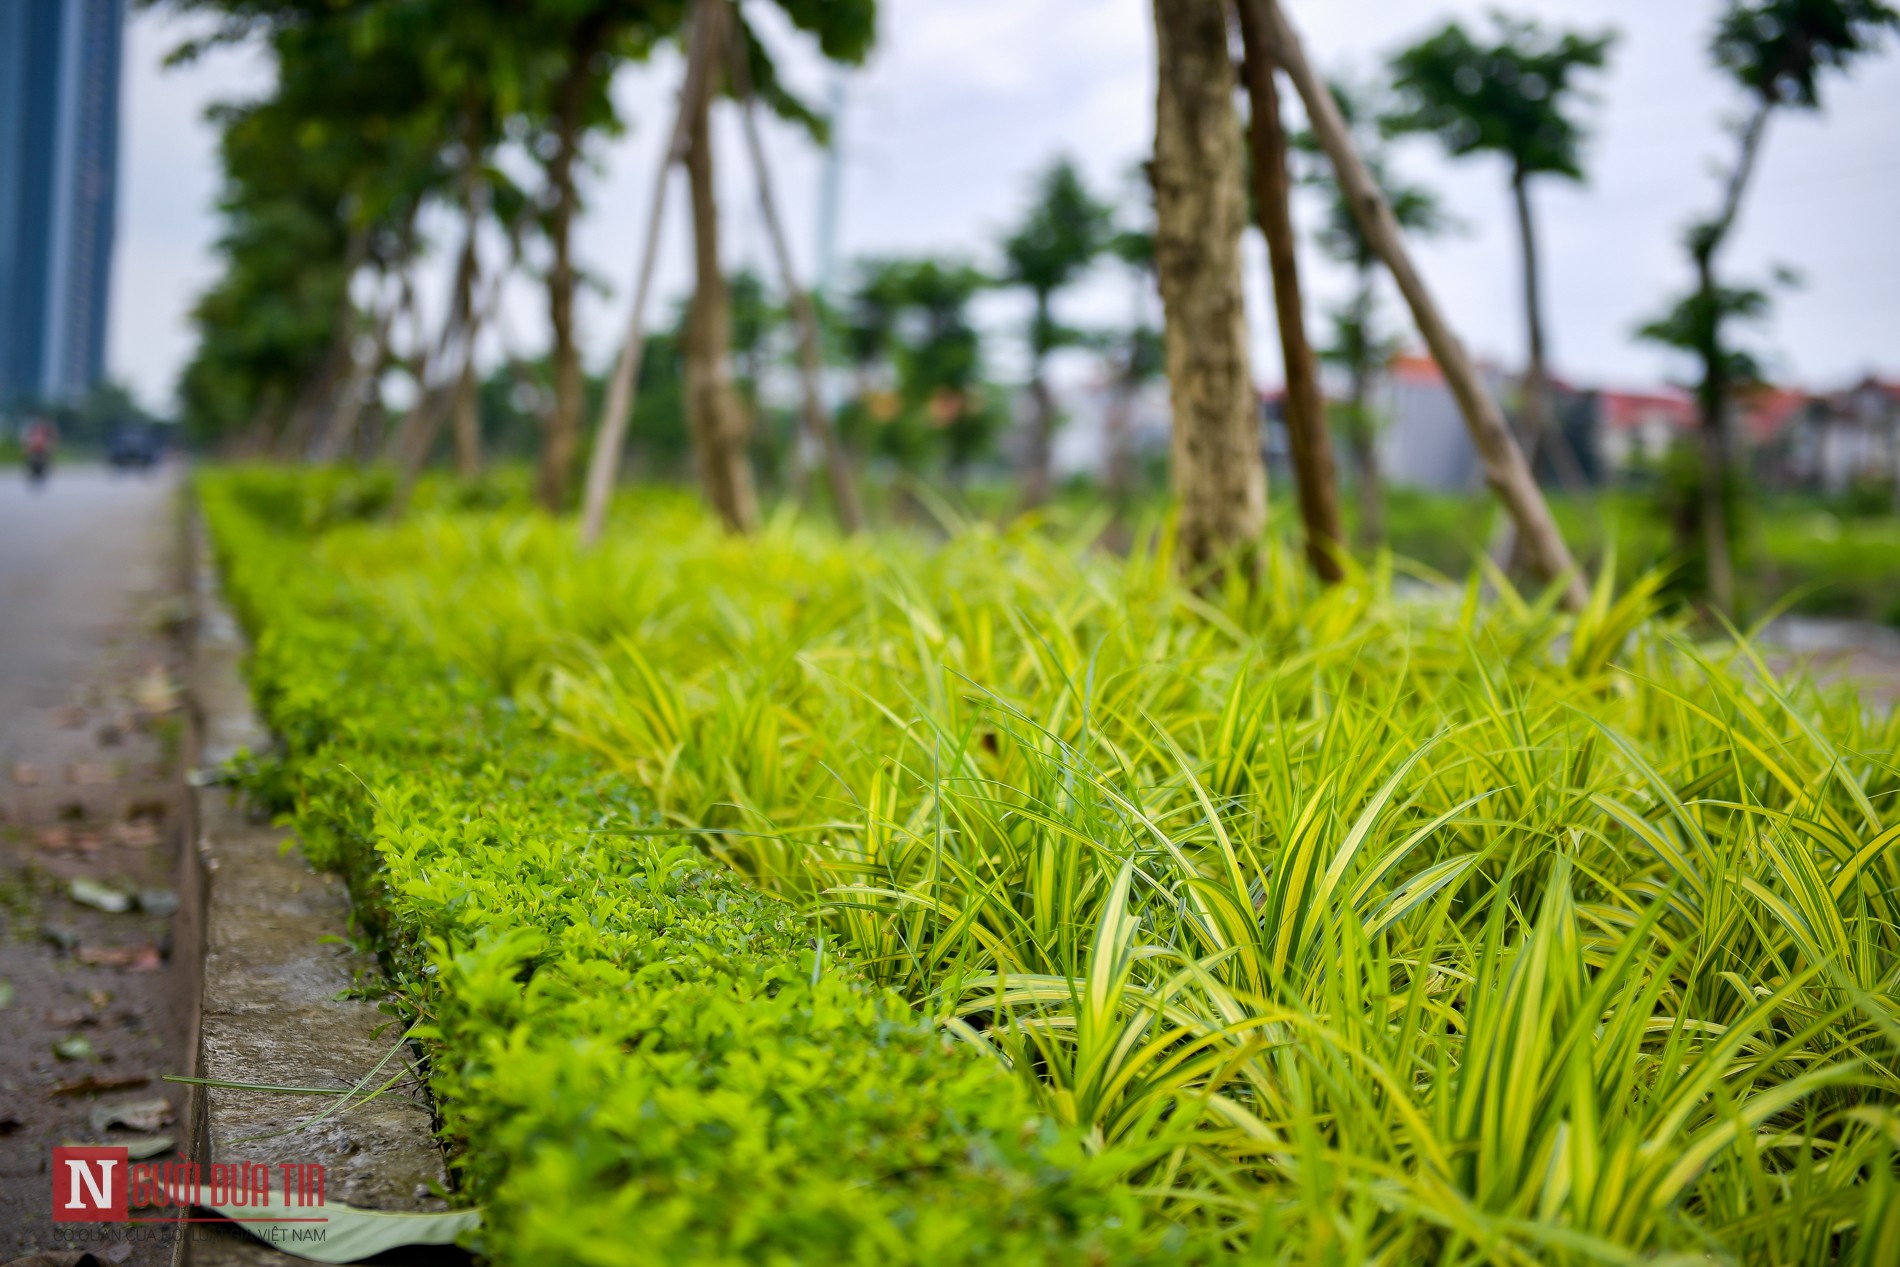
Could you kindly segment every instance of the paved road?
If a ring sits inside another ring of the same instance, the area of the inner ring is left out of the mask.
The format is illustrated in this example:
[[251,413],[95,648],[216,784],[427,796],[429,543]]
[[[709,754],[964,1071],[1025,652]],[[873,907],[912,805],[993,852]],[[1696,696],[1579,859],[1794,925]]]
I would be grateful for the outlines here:
[[99,468],[59,469],[39,491],[30,489],[19,469],[0,468],[0,755],[7,755],[33,720],[23,710],[66,702],[116,624],[127,616],[128,599],[160,589],[173,541],[171,517],[176,481],[171,475],[116,475]]
[[[177,646],[164,627],[177,588],[176,475],[114,475],[100,469],[61,467],[44,487],[33,491],[18,468],[0,468],[0,1264],[34,1251],[88,1247],[113,1264],[166,1263],[171,1229],[148,1229],[138,1241],[123,1229],[51,1222],[51,1147],[65,1142],[157,1145],[180,1134],[161,1098],[176,1107],[183,1099],[157,1077],[183,1068],[184,1014],[171,955],[172,901],[177,843]],[[132,903],[131,911],[104,911],[75,898],[75,880],[105,886],[108,904]],[[98,1114],[142,1104],[145,1130],[130,1130]]]

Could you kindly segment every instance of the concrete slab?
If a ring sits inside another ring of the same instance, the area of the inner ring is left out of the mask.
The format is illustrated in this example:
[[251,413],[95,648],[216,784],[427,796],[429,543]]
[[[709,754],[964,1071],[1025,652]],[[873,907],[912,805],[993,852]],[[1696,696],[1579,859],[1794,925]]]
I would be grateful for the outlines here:
[[[223,787],[209,786],[193,792],[196,836],[203,876],[203,986],[196,1048],[198,1077],[223,1081],[341,1089],[356,1083],[397,1047],[400,1031],[371,1001],[380,984],[376,962],[349,943],[349,897],[340,879],[311,870],[288,833],[257,821],[248,806]],[[244,1161],[268,1164],[321,1163],[327,1198],[370,1209],[443,1210],[447,1180],[426,1091],[412,1075],[377,1099],[312,1126],[302,1126],[330,1105],[328,1098],[217,1088],[199,1088],[190,1105],[194,1154],[202,1166]],[[240,671],[244,647],[201,544],[195,589],[198,610],[190,686],[198,721],[200,767],[211,768],[243,749],[261,750],[271,738],[252,708]],[[181,1245],[180,1267],[229,1267],[296,1262],[291,1256],[221,1227],[197,1227]],[[403,1070],[415,1053],[404,1044],[381,1070],[377,1085]],[[441,1251],[416,1251],[415,1261],[441,1262]]]

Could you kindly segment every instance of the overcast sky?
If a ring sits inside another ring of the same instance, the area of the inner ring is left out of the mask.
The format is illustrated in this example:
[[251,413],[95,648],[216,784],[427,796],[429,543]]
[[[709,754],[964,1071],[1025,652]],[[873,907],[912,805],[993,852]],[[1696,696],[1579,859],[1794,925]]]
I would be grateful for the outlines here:
[[[1152,146],[1152,34],[1147,0],[884,0],[880,46],[869,66],[847,80],[839,257],[932,250],[988,261],[1039,169],[1060,152],[1072,155],[1102,192],[1125,189],[1126,173]],[[1704,45],[1719,0],[1511,0],[1511,11],[1622,33],[1594,120],[1587,187],[1546,180],[1534,193],[1545,250],[1551,353],[1558,372],[1577,380],[1640,386],[1681,369],[1631,339],[1631,330],[1686,284],[1680,228],[1716,200],[1715,164],[1733,151],[1725,126],[1741,113],[1740,96],[1709,68]],[[1731,279],[1764,280],[1775,265],[1792,267],[1802,284],[1779,298],[1762,343],[1781,376],[1823,387],[1874,369],[1900,376],[1900,51],[1891,40],[1878,56],[1826,85],[1824,114],[1777,116],[1725,270]],[[192,345],[189,306],[215,275],[217,152],[204,107],[266,90],[270,64],[254,52],[227,51],[183,70],[159,66],[188,28],[143,8],[128,19],[122,165],[109,367],[151,404],[166,404]],[[1450,163],[1423,139],[1402,149],[1404,170],[1438,188],[1464,231],[1419,246],[1420,263],[1460,332],[1479,353],[1510,364],[1522,356],[1517,250],[1502,164],[1484,157]],[[591,365],[604,364],[623,320],[633,256],[680,63],[670,54],[623,74],[615,90],[630,132],[597,148],[577,245],[582,263],[611,291],[584,298],[581,327]],[[1319,65],[1370,74],[1392,50],[1454,16],[1476,16],[1493,5],[1455,0],[1289,0]],[[816,263],[820,155],[791,131],[771,133],[775,179],[805,277]],[[728,262],[768,270],[762,228],[736,130],[725,120],[721,176]],[[1247,285],[1259,379],[1279,379],[1262,249],[1250,241]],[[1073,321],[1121,321],[1131,306],[1128,283],[1107,267],[1068,303]],[[760,14],[797,85],[822,102],[831,78],[783,26]],[[689,270],[683,195],[676,189],[660,283],[668,299],[685,291]],[[518,348],[545,338],[538,293],[524,281],[508,293],[505,322]],[[1310,249],[1304,253],[1313,317],[1342,296],[1345,278]],[[1006,333],[1019,313],[1011,299],[987,300],[984,323]],[[993,341],[1000,372],[1016,361],[1007,335]]]

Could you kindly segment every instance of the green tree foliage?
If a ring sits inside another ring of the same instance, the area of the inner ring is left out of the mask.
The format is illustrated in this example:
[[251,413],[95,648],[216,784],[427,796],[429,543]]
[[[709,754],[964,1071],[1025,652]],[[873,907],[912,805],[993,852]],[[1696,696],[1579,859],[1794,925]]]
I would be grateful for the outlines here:
[[1778,108],[1820,110],[1820,82],[1827,71],[1844,73],[1855,60],[1872,52],[1889,29],[1900,28],[1900,12],[1879,0],[1730,0],[1717,20],[1710,46],[1712,61],[1748,95],[1753,108],[1737,135],[1737,154],[1725,177],[1721,203],[1714,215],[1691,224],[1684,240],[1696,275],[1693,292],[1640,331],[1641,336],[1690,353],[1699,364],[1698,399],[1702,455],[1699,515],[1682,518],[1684,553],[1700,550],[1708,599],[1718,608],[1733,612],[1736,590],[1731,557],[1733,532],[1725,506],[1735,500],[1726,418],[1730,389],[1755,377],[1755,366],[1728,343],[1727,327],[1736,319],[1759,321],[1766,315],[1767,300],[1762,290],[1721,282],[1716,258],[1734,229],[1771,114]]
[[[219,109],[224,167],[222,275],[196,308],[201,347],[180,388],[194,436],[213,442],[244,435],[266,444],[303,402],[343,388],[356,345],[380,325],[350,297],[352,277],[404,273],[431,245],[416,232],[420,211],[430,203],[454,209],[471,240],[483,222],[494,222],[515,246],[507,267],[518,267],[523,235],[540,236],[551,263],[544,271],[552,329],[549,393],[529,392],[542,412],[545,483],[557,485],[572,456],[545,452],[555,441],[574,449],[586,392],[572,307],[583,276],[571,250],[572,227],[583,206],[590,140],[622,127],[609,90],[615,71],[681,34],[691,4],[682,0],[155,0],[216,21],[208,34],[178,49],[174,59],[189,60],[216,44],[264,45],[278,69],[277,83],[261,101]],[[778,0],[791,29],[809,36],[828,59],[861,62],[876,38],[876,0]],[[752,84],[769,107],[823,136],[825,121],[783,86],[770,51],[749,29],[744,46]],[[416,372],[415,350],[447,341],[413,336],[408,356],[391,362]],[[527,170],[535,177],[521,186],[508,175]]]
[[1900,26],[1900,12],[1880,0],[1732,0],[1718,21],[1710,49],[1714,62],[1757,99],[1800,108],[1820,109],[1820,78],[1827,71],[1845,72],[1855,59],[1874,50],[1885,28]]
[[[394,263],[413,248],[412,224],[419,199],[442,176],[437,154],[412,124],[425,99],[412,51],[398,44],[365,51],[354,42],[346,19],[284,6],[268,39],[280,72],[273,94],[254,104],[216,109],[225,182],[219,205],[226,224],[218,245],[225,273],[193,310],[201,343],[179,386],[185,423],[194,439],[215,443],[260,430],[267,439],[347,330],[338,327],[354,318],[345,292],[356,264]],[[264,6],[246,6],[247,23],[264,22]]]
[[1758,383],[1764,378],[1763,364],[1755,352],[1731,341],[1727,332],[1737,322],[1760,324],[1767,319],[1773,302],[1765,289],[1749,286],[1718,286],[1708,292],[1698,290],[1678,300],[1666,313],[1638,328],[1639,338],[1698,357],[1707,348],[1717,348],[1721,361],[1721,376],[1726,383],[1736,386]]
[[839,421],[845,440],[858,450],[890,459],[915,472],[940,461],[957,475],[989,451],[1001,420],[985,378],[982,341],[967,311],[974,297],[992,283],[979,269],[957,261],[924,258],[863,261],[845,303],[841,331],[845,354],[856,375],[856,398],[842,411]]
[[1078,333],[1058,322],[1053,311],[1056,295],[1079,279],[1108,245],[1112,231],[1112,210],[1089,191],[1070,159],[1060,158],[1038,177],[1036,194],[1021,225],[1004,240],[1005,283],[1026,290],[1035,303],[1026,343],[1037,362],[1054,350],[1080,342]]
[[1091,194],[1070,159],[1058,158],[1037,179],[1035,196],[1021,225],[1003,241],[1004,283],[1027,291],[1033,304],[1026,340],[1031,360],[1031,429],[1025,497],[1032,504],[1042,501],[1048,492],[1051,437],[1057,421],[1053,398],[1046,380],[1047,357],[1055,350],[1083,342],[1082,333],[1061,323],[1055,315],[1056,296],[1079,279],[1107,248],[1113,229],[1111,208]]
[[1403,106],[1388,118],[1396,130],[1426,132],[1439,136],[1454,158],[1489,152],[1506,158],[1515,177],[1550,174],[1581,181],[1584,177],[1581,154],[1586,131],[1573,112],[1582,94],[1577,81],[1583,73],[1604,68],[1614,35],[1550,31],[1535,22],[1494,13],[1492,38],[1487,41],[1454,22],[1395,56],[1392,65]]

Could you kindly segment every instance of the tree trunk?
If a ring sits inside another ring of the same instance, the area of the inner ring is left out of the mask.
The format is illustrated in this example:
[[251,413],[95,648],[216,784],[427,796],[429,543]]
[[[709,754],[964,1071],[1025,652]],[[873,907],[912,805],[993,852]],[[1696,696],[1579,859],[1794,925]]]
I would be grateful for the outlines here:
[[346,372],[355,331],[353,310],[340,324],[321,362],[300,393],[281,432],[273,442],[273,456],[280,461],[301,461],[308,455],[321,428],[327,410],[333,410],[338,381]]
[[1239,242],[1245,219],[1239,124],[1233,101],[1234,83],[1223,0],[1154,0],[1159,74],[1155,154],[1151,169],[1156,205],[1155,256],[1165,316],[1164,348],[1172,408],[1171,483],[1178,504],[1180,563],[1194,575],[1236,553],[1251,556],[1266,525],[1267,486],[1257,399],[1249,371]]
[[415,262],[402,273],[400,285],[400,312],[408,332],[412,355],[406,368],[416,389],[416,400],[404,413],[379,449],[383,459],[400,466],[405,453],[413,445],[415,432],[421,421],[421,409],[428,402],[435,361],[436,345],[429,339],[416,298]]
[[453,426],[457,476],[463,480],[473,480],[481,474],[483,456],[478,399],[472,364],[464,368],[455,396],[453,407]]
[[1541,288],[1541,270],[1526,173],[1514,169],[1511,183],[1521,245],[1527,344],[1527,364],[1523,388],[1524,444],[1527,462],[1535,476],[1539,453],[1546,451],[1561,486],[1573,493],[1583,491],[1586,485],[1582,464],[1552,412]]
[[478,340],[499,298],[505,275],[498,272],[489,285],[487,295],[479,306],[475,306],[471,295],[471,306],[461,343],[461,354],[448,403],[457,475],[466,481],[479,477],[483,462],[483,448],[480,424],[476,357]]
[[1111,500],[1119,504],[1127,499],[1133,484],[1132,417],[1136,385],[1127,378],[1114,385],[1105,420],[1106,451],[1104,469],[1104,487]]
[[383,363],[387,350],[394,310],[393,305],[385,307],[377,321],[371,355],[366,361],[352,360],[345,382],[339,390],[336,403],[314,445],[310,459],[316,464],[329,464],[340,460],[349,450],[354,440],[364,400],[374,370]]
[[549,316],[552,333],[553,403],[546,417],[537,478],[537,497],[546,509],[556,514],[565,508],[580,441],[580,417],[583,404],[583,381],[574,327],[575,270],[572,259],[572,227],[578,200],[575,170],[588,91],[597,72],[593,64],[605,34],[605,12],[597,10],[576,27],[569,51],[569,64],[557,97],[555,123],[556,151],[548,166],[548,180],[553,196],[548,228],[553,257],[548,279]]
[[1712,261],[1707,253],[1697,259],[1699,285],[1709,304],[1710,333],[1703,350],[1703,378],[1698,391],[1698,415],[1702,468],[1697,501],[1709,601],[1718,611],[1732,615],[1735,611],[1735,578],[1726,500],[1726,486],[1731,468],[1727,412],[1730,389],[1720,335]]
[[[818,316],[809,291],[798,283],[773,191],[765,150],[759,135],[747,53],[737,38],[730,41],[730,67],[742,98],[742,123],[755,174],[762,213],[780,277],[798,331],[803,430],[823,455],[834,511],[845,534],[857,533],[863,527],[863,511],[854,473],[824,401],[822,389],[822,354]],[[795,479],[802,482],[803,468],[794,445]]]
[[[757,501],[747,455],[749,420],[729,381],[730,323],[727,289],[720,262],[717,206],[709,123],[710,89],[694,103],[687,160],[694,229],[696,288],[689,312],[684,352],[688,419],[701,481],[708,500],[730,532],[748,533],[757,525]],[[722,5],[700,4],[694,21],[719,24],[709,37],[713,50],[724,49],[726,14]],[[709,64],[719,64],[716,52]]]
[[1723,317],[1714,260],[1734,224],[1757,157],[1774,99],[1763,95],[1742,134],[1740,151],[1716,219],[1697,230],[1692,245],[1699,295],[1704,306],[1706,326],[1701,339],[1702,380],[1697,394],[1702,465],[1698,505],[1709,600],[1718,611],[1734,614],[1736,590],[1725,490],[1732,470],[1727,416],[1730,390],[1722,332]]
[[269,457],[275,440],[280,433],[283,393],[280,387],[272,386],[266,390],[250,425],[226,442],[225,456],[237,460],[262,460]]
[[456,366],[447,380],[426,385],[392,440],[390,457],[397,470],[396,507],[401,509],[419,473],[435,449],[444,423],[456,412],[466,376],[472,366],[475,331],[475,290],[480,266],[478,235],[480,219],[477,194],[472,185],[465,188],[463,202],[465,229],[444,324],[432,361],[439,374],[447,366]]
[[637,394],[646,338],[646,308],[656,265],[664,221],[665,199],[673,167],[687,156],[692,122],[700,97],[709,91],[710,59],[714,52],[708,41],[718,33],[718,23],[697,20],[697,14],[715,0],[698,0],[672,127],[654,182],[629,322],[609,385],[587,470],[580,535],[582,546],[594,545],[603,531]]
[[1363,235],[1387,266],[1413,314],[1414,320],[1458,403],[1491,485],[1517,527],[1528,562],[1544,580],[1564,582],[1564,604],[1575,611],[1588,603],[1588,590],[1521,452],[1468,357],[1412,263],[1391,210],[1356,150],[1330,90],[1313,70],[1298,37],[1276,0],[1239,0],[1254,8],[1262,28],[1271,38],[1277,59],[1299,91],[1315,134],[1330,159]]
[[1267,245],[1286,384],[1285,419],[1309,564],[1323,583],[1336,583],[1344,576],[1340,556],[1344,549],[1337,490],[1337,474],[1316,360],[1306,334],[1294,230],[1291,218],[1286,136],[1283,128],[1271,49],[1250,6],[1240,7],[1250,119],[1255,201],[1258,223]]
[[1384,488],[1377,447],[1377,438],[1370,413],[1371,359],[1370,327],[1372,303],[1372,279],[1369,272],[1361,271],[1359,291],[1354,300],[1355,316],[1360,333],[1352,364],[1347,426],[1348,444],[1354,460],[1360,506],[1359,541],[1364,547],[1375,547],[1385,539]]
[[327,464],[339,461],[349,453],[357,440],[358,425],[363,413],[367,394],[381,378],[391,362],[390,348],[394,319],[400,304],[392,300],[385,305],[376,325],[371,354],[367,360],[352,363],[349,376],[312,454],[313,463]]
[[1511,185],[1521,244],[1523,293],[1527,343],[1527,361],[1523,389],[1524,440],[1528,462],[1534,467],[1539,444],[1545,439],[1549,431],[1548,388],[1538,262],[1533,219],[1528,195],[1527,178],[1521,168],[1513,168]]
[[276,457],[296,461],[306,459],[323,428],[326,417],[334,412],[339,380],[347,381],[353,362],[357,312],[350,286],[367,255],[370,235],[361,227],[352,230],[346,245],[341,289],[334,317],[335,331],[322,363],[301,394],[278,443]]
[[[1048,500],[1051,488],[1052,438],[1055,408],[1052,392],[1046,379],[1044,357],[1040,352],[1034,352],[1029,390],[1031,410],[1022,501],[1025,509],[1041,506]],[[1036,322],[1039,328],[1047,329],[1047,297],[1038,295]]]

